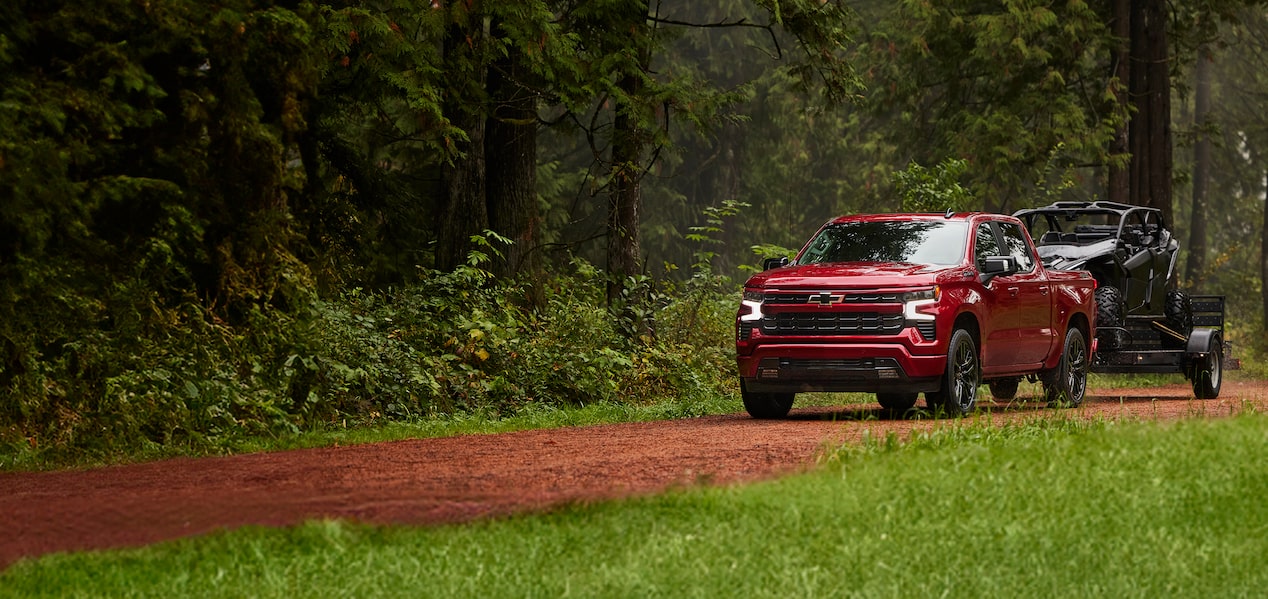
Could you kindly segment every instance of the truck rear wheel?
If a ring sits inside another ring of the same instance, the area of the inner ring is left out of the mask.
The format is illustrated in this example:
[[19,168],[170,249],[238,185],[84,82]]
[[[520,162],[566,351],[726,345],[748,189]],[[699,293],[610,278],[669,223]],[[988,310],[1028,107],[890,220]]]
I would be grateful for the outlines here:
[[1086,392],[1088,371],[1090,364],[1087,343],[1082,331],[1076,327],[1072,327],[1067,330],[1062,353],[1056,368],[1044,372],[1041,378],[1046,398],[1050,406],[1077,407],[1082,403]]
[[954,417],[966,415],[975,409],[978,389],[981,383],[981,371],[979,357],[973,336],[967,330],[957,328],[952,334],[948,348],[947,364],[942,383],[942,390],[927,395],[930,405],[941,410],[948,416]]
[[748,391],[741,378],[741,390],[742,400],[747,412],[755,419],[777,419],[785,417],[791,409],[795,393],[758,393]]

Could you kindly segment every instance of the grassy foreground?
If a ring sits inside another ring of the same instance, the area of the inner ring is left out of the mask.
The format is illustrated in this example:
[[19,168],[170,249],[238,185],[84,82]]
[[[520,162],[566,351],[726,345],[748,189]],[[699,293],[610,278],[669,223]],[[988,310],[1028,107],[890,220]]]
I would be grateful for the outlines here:
[[286,530],[248,529],[130,551],[52,556],[15,565],[0,574],[0,596],[210,596],[214,597],[373,596],[445,597],[842,596],[1046,596],[1244,596],[1258,594],[1268,583],[1261,556],[1268,555],[1268,469],[1268,416],[1248,414],[1228,419],[1157,424],[1075,423],[1058,417],[998,428],[968,426],[907,440],[883,439],[838,451],[813,473],[750,486],[690,489],[651,498],[568,508],[552,514],[434,529],[367,527],[338,522],[317,522]]

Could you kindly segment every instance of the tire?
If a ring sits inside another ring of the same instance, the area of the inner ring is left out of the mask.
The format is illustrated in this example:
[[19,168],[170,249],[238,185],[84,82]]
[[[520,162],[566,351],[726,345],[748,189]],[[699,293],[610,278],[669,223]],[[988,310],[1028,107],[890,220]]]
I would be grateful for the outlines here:
[[1168,327],[1188,337],[1193,327],[1193,317],[1190,297],[1185,291],[1173,290],[1167,293],[1164,309],[1164,315]]
[[896,414],[903,414],[914,407],[916,403],[918,395],[917,393],[877,393],[877,399],[880,405],[885,409]]
[[1019,387],[1020,378],[1007,378],[1005,379],[995,379],[988,382],[989,388],[992,395],[995,399],[1004,400],[1011,400],[1015,398]]
[[1117,349],[1121,344],[1121,329],[1125,322],[1124,309],[1124,303],[1121,292],[1114,286],[1097,287],[1094,293],[1095,300],[1097,307],[1097,337],[1102,349],[1109,350]]
[[1222,382],[1222,372],[1223,360],[1222,343],[1216,338],[1216,351],[1212,351],[1202,360],[1194,364],[1192,371],[1192,379],[1194,395],[1198,399],[1216,399],[1219,394]]
[[1090,366],[1088,343],[1082,331],[1076,327],[1071,327],[1066,333],[1062,353],[1056,368],[1043,372],[1042,381],[1046,400],[1051,407],[1078,407],[1086,395],[1088,370]]
[[950,417],[959,417],[972,412],[976,406],[978,388],[981,383],[981,366],[975,340],[969,332],[963,329],[956,329],[952,334],[948,347],[947,364],[943,378],[941,391],[926,395],[931,407]]
[[778,419],[786,417],[792,406],[795,393],[760,393],[748,391],[741,379],[741,390],[742,400],[747,412],[755,419]]

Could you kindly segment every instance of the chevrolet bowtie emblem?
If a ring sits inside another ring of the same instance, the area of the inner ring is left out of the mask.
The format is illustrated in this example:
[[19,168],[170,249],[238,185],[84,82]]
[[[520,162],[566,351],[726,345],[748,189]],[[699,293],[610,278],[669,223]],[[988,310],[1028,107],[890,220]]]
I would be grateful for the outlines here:
[[830,305],[841,299],[841,296],[836,296],[826,292],[824,292],[817,295],[812,295],[809,299],[810,302],[817,303],[821,305]]

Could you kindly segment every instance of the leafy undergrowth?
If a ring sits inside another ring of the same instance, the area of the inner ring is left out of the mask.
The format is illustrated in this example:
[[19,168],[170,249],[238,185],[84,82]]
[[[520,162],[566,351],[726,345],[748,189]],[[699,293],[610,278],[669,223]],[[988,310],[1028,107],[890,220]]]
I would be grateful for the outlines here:
[[998,427],[979,425],[952,427],[902,440],[877,439],[830,454],[822,468],[810,473],[748,486],[685,489],[657,497],[569,507],[555,513],[434,529],[372,527],[325,520],[289,529],[248,529],[128,551],[49,556],[15,565],[0,575],[0,593],[18,596],[294,596],[675,596],[942,596],[946,597],[1157,596],[1253,596],[1268,583],[1261,559],[1268,551],[1268,507],[1258,491],[1268,487],[1268,416],[1250,413],[1227,419],[1147,423],[1046,418]]
[[351,292],[333,300],[316,300],[300,312],[262,309],[233,328],[193,309],[173,310],[161,335],[99,334],[76,342],[73,355],[43,362],[6,391],[0,408],[0,468],[41,468],[129,461],[175,455],[207,455],[253,448],[297,446],[394,429],[437,434],[566,423],[684,417],[739,409],[733,362],[734,291],[718,280],[702,277],[673,286],[643,280],[626,282],[634,291],[617,310],[606,308],[604,275],[586,263],[578,262],[539,291],[544,303],[535,309],[527,306],[528,289],[519,285],[492,285],[484,271],[469,265],[450,273],[426,272],[417,285],[379,293]]

